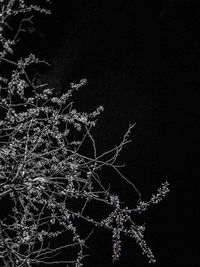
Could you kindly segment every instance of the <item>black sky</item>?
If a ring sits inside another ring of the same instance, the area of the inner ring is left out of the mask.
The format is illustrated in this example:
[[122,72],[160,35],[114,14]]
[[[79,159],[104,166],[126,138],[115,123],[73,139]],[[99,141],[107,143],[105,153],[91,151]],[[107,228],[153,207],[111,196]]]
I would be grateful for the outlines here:
[[[176,0],[156,1],[79,1],[71,3],[63,3],[68,1],[54,1],[52,10],[54,15],[36,21],[37,28],[43,35],[35,33],[27,40],[28,48],[31,48],[31,38],[37,41],[37,46],[33,43],[33,47],[39,55],[46,58],[52,63],[52,67],[46,72],[48,79],[61,87],[68,88],[69,82],[77,82],[82,78],[87,78],[88,83],[75,97],[76,104],[81,110],[90,112],[100,105],[104,106],[105,110],[100,118],[95,133],[97,141],[97,146],[101,152],[119,143],[129,124],[136,122],[132,135],[133,142],[127,147],[121,155],[121,161],[126,163],[125,173],[136,185],[140,190],[145,201],[166,179],[170,184],[171,191],[164,201],[145,216],[147,231],[146,235],[147,241],[154,252],[158,262],[155,266],[197,266],[199,248],[196,235],[198,231],[197,219],[199,212],[197,205],[199,198],[199,169],[198,165],[199,157],[200,88],[200,1],[180,1]],[[128,247],[118,266],[147,266],[145,257],[140,256],[140,252],[135,245],[128,241]],[[109,247],[96,252],[91,249],[94,254],[89,261],[88,266],[112,266],[110,262]],[[116,182],[115,188],[122,191],[122,197],[127,196],[130,204],[135,198]],[[100,235],[100,242],[103,248],[105,242],[110,242]]]

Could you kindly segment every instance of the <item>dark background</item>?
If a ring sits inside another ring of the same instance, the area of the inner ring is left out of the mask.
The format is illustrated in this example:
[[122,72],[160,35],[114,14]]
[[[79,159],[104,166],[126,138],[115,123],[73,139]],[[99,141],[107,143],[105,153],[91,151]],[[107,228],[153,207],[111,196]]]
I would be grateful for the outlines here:
[[[54,1],[52,7],[53,15],[42,17],[36,15],[35,28],[30,28],[28,37],[24,37],[23,51],[33,51],[42,58],[46,58],[52,65],[49,69],[40,69],[38,75],[49,81],[52,86],[56,86],[58,95],[69,88],[69,82],[78,82],[82,78],[87,78],[88,82],[75,96],[75,105],[80,111],[92,112],[98,105],[103,105],[105,110],[99,119],[94,135],[97,141],[97,148],[102,152],[118,144],[121,140],[130,123],[136,123],[131,135],[132,143],[127,146],[121,154],[120,162],[126,163],[123,173],[135,184],[142,194],[144,201],[148,199],[166,179],[170,184],[171,191],[161,203],[141,216],[141,223],[146,222],[146,241],[153,251],[157,260],[156,266],[199,266],[199,246],[197,241],[198,227],[197,218],[199,214],[199,178],[198,157],[199,153],[200,89],[200,0],[179,0],[97,1],[73,0],[75,1]],[[111,263],[111,237],[104,231],[99,231],[93,235],[88,252],[92,255],[86,261],[86,266],[147,266],[147,260],[140,252],[140,248],[135,244],[134,240],[124,239],[121,261],[115,265]],[[137,197],[135,193],[122,184],[119,177],[113,175],[112,180],[114,189],[132,206]]]

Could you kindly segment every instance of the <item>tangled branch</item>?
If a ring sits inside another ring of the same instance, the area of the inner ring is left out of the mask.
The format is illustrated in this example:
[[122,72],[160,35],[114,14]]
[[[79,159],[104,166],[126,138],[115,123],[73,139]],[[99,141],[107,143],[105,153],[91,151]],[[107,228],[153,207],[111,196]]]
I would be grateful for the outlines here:
[[[0,199],[3,204],[4,198],[9,198],[12,203],[10,212],[5,217],[0,219],[0,266],[33,266],[43,264],[53,265],[58,264],[68,264],[67,266],[81,267],[87,250],[86,242],[96,227],[101,227],[112,231],[113,251],[113,261],[119,260],[121,252],[121,236],[126,235],[134,239],[152,263],[156,261],[151,250],[147,245],[143,235],[145,227],[135,223],[133,218],[136,213],[140,213],[148,208],[150,204],[158,204],[169,190],[167,182],[163,183],[157,194],[147,202],[141,200],[141,195],[134,184],[124,176],[120,170],[122,166],[116,163],[119,155],[124,146],[130,142],[129,135],[134,125],[130,125],[121,142],[110,150],[98,155],[96,144],[92,134],[92,129],[96,124],[96,118],[103,110],[102,105],[91,113],[79,112],[74,108],[70,99],[75,91],[85,85],[87,80],[83,79],[77,84],[72,83],[68,91],[59,98],[53,95],[54,88],[42,89],[42,85],[37,86],[29,76],[27,69],[34,64],[45,63],[32,54],[25,58],[20,58],[16,63],[12,58],[13,48],[20,33],[23,29],[23,20],[12,40],[7,40],[3,35],[3,31],[0,31],[0,41],[2,48],[0,55],[0,62],[10,63],[13,68],[12,72],[0,77],[0,109],[3,115],[0,121]],[[113,168],[122,179],[130,185],[138,196],[136,207],[128,208],[120,200],[118,195],[112,193],[103,183],[100,175],[102,168]],[[6,25],[6,20],[10,16],[28,12],[32,10],[42,13],[50,13],[47,10],[34,5],[26,6],[23,0],[0,1],[0,15],[1,25]],[[102,214],[100,218],[94,218],[89,207],[91,203],[96,204],[101,203],[110,214]],[[93,228],[86,236],[82,236],[76,225],[77,220],[85,222]],[[70,256],[62,261],[58,256],[63,251]],[[54,246],[58,239],[63,240],[63,244]],[[91,143],[91,147],[85,146],[87,140]],[[85,153],[89,148],[91,157]],[[72,250],[76,253],[67,252]]]

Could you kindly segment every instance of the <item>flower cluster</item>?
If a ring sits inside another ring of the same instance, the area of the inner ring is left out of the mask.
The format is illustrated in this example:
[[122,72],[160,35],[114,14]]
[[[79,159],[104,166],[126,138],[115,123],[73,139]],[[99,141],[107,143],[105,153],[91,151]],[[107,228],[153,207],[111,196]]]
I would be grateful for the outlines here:
[[152,204],[158,204],[166,195],[170,190],[169,189],[169,184],[168,182],[164,182],[164,184],[163,182],[161,188],[158,189],[158,193],[156,195],[152,195],[151,199],[149,199],[151,200],[147,202],[143,201],[140,201],[138,205],[134,210],[139,213],[141,213],[143,211],[147,210],[151,203]]
[[[54,96],[53,88],[44,89],[42,85],[37,86],[29,76],[27,69],[34,64],[45,63],[32,54],[25,58],[21,58],[16,61],[6,55],[14,53],[13,47],[18,36],[22,30],[23,19],[16,34],[12,40],[4,38],[4,30],[0,30],[0,42],[2,50],[0,54],[0,64],[10,63],[13,69],[0,76],[0,201],[7,199],[11,200],[12,205],[5,217],[0,219],[0,266],[37,266],[63,264],[69,266],[82,267],[84,260],[87,240],[92,232],[86,237],[82,234],[77,221],[84,221],[93,227],[102,227],[112,232],[113,252],[113,261],[119,260],[121,253],[121,236],[125,235],[135,239],[145,255],[149,258],[149,262],[155,262],[154,256],[144,239],[144,226],[136,224],[133,220],[135,212],[141,212],[147,209],[150,204],[157,204],[169,191],[167,182],[159,189],[157,195],[153,195],[149,202],[140,201],[136,208],[128,208],[120,201],[120,197],[106,189],[102,182],[99,174],[102,168],[113,168],[120,177],[130,184],[141,199],[141,195],[133,183],[126,178],[120,171],[120,166],[115,164],[118,156],[124,145],[130,142],[128,138],[134,125],[130,125],[121,142],[112,149],[101,154],[97,153],[96,144],[91,132],[96,123],[96,118],[103,110],[102,105],[90,113],[76,111],[70,99],[74,92],[86,84],[86,79],[82,79],[79,83],[71,83],[69,90],[59,98]],[[25,0],[0,1],[0,20],[2,27],[6,25],[8,17],[32,11],[49,14],[48,10],[35,5],[27,5]],[[104,204],[104,211],[110,211],[108,215],[100,214],[101,218],[94,218],[93,213],[88,207],[90,202],[94,208],[96,203]],[[60,253],[66,255],[72,247],[77,255],[61,260]],[[93,156],[86,155],[83,148],[85,144],[91,144],[90,150]],[[58,239],[64,243],[59,242],[59,246],[54,246]]]

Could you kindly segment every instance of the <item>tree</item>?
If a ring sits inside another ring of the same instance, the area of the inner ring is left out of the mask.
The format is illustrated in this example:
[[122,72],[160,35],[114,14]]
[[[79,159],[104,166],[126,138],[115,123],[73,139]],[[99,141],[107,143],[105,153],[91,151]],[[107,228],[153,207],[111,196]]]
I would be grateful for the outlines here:
[[[24,30],[24,23],[32,23],[33,16],[25,17],[27,13],[35,12],[51,14],[46,6],[50,1],[44,1],[44,8],[37,5],[26,4],[24,0],[0,0],[0,40],[1,44],[0,63],[3,71],[0,76],[0,110],[1,114],[0,127],[0,198],[1,204],[5,203],[5,199],[10,202],[10,207],[6,214],[1,215],[0,222],[0,266],[33,266],[45,264],[53,265],[58,264],[79,267],[83,265],[88,239],[96,227],[102,227],[112,232],[113,252],[113,262],[120,258],[121,242],[121,235],[127,235],[135,240],[152,263],[156,262],[154,256],[143,237],[145,226],[137,225],[133,220],[133,215],[147,209],[150,204],[158,204],[169,190],[167,182],[163,183],[157,194],[146,202],[141,200],[141,195],[133,183],[123,176],[120,170],[122,166],[115,163],[124,145],[130,143],[129,136],[134,125],[130,125],[120,144],[98,156],[95,141],[92,135],[92,129],[96,123],[96,118],[103,110],[102,105],[91,113],[79,112],[73,107],[72,94],[86,84],[86,79],[82,79],[79,84],[71,83],[68,91],[59,98],[54,95],[54,88],[46,88],[46,84],[38,85],[36,79],[30,75],[31,66],[41,64],[48,64],[43,60],[39,60],[33,53],[24,58],[15,56],[15,47],[19,40],[19,36]],[[117,194],[112,193],[108,186],[104,185],[100,176],[102,168],[113,168],[119,176],[132,186],[134,190],[138,195],[138,201],[134,208],[130,208],[121,202]],[[78,226],[77,221],[85,222],[91,228],[86,237],[81,235]],[[13,34],[10,17],[19,16],[20,20],[16,33]],[[101,218],[94,218],[90,203],[99,209],[102,204],[104,212],[100,212]],[[66,252],[68,257],[61,260],[62,251]],[[62,245],[60,240],[64,240]]]

